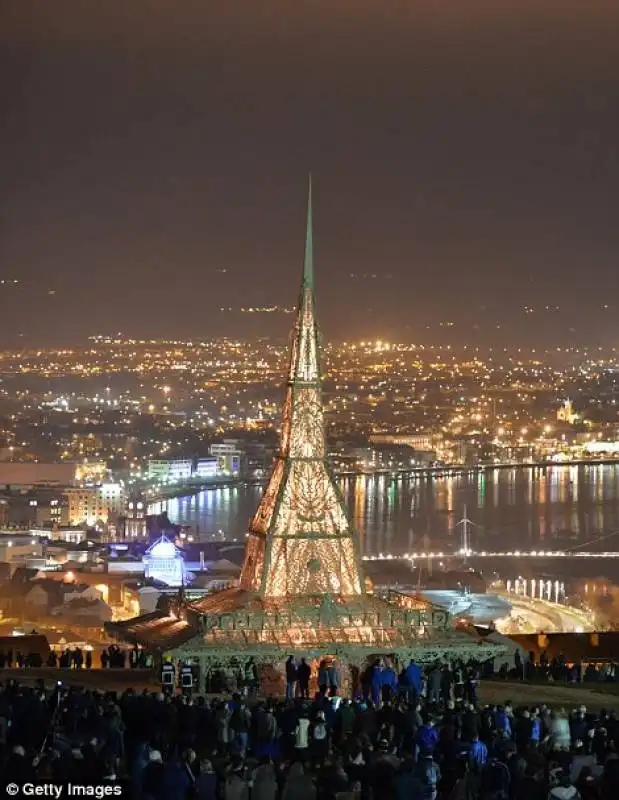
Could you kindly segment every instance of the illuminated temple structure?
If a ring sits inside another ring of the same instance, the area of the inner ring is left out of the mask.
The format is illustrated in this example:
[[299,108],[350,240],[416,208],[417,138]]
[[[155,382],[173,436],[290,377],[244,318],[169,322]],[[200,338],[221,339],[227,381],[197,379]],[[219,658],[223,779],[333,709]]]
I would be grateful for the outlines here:
[[321,388],[320,337],[315,315],[311,192],[310,188],[303,274],[296,319],[293,331],[279,447],[272,474],[250,526],[239,586],[220,591],[190,603],[183,599],[157,611],[127,621],[107,624],[108,631],[118,639],[138,643],[174,658],[198,662],[202,675],[213,667],[246,661],[250,656],[259,665],[281,664],[290,655],[309,658],[334,657],[344,666],[362,669],[369,658],[386,655],[428,663],[444,657],[483,660],[496,655],[497,649],[453,629],[448,613],[422,600],[394,592],[382,599],[366,590],[358,536],[351,524],[338,486],[328,464]]

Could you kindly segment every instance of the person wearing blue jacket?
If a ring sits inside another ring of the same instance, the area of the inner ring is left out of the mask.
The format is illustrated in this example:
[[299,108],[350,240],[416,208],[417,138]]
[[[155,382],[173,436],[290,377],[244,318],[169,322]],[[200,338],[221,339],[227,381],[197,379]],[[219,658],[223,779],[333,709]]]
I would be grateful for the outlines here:
[[531,742],[534,744],[539,744],[541,740],[542,736],[542,726],[541,721],[538,715],[534,713],[531,718]]
[[382,670],[381,679],[381,695],[383,703],[389,703],[394,695],[397,695],[398,689],[398,682],[396,672],[392,666],[387,666]]
[[422,689],[422,672],[420,666],[415,663],[412,659],[404,671],[404,683],[409,704],[415,705]]
[[493,720],[495,728],[504,738],[510,738],[512,733],[511,719],[503,706],[499,706],[493,714]]
[[383,669],[380,660],[376,660],[372,668],[371,677],[371,691],[372,701],[377,708],[380,704],[382,688],[382,671]]
[[488,749],[484,742],[480,740],[478,735],[475,735],[470,748],[468,760],[471,767],[480,771],[488,762]]
[[420,755],[433,754],[438,742],[438,733],[429,717],[425,715],[424,722],[418,730],[416,736],[416,744]]

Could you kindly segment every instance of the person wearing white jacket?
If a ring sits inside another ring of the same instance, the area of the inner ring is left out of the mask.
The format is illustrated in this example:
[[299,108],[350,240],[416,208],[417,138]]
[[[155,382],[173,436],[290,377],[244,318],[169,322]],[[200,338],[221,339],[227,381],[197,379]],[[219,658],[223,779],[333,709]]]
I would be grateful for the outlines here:
[[551,738],[554,748],[569,749],[571,744],[571,737],[569,721],[566,712],[562,709],[552,714],[551,723]]
[[303,712],[297,723],[295,731],[295,749],[300,760],[302,760],[307,754],[309,746],[309,737],[310,721],[305,712]]

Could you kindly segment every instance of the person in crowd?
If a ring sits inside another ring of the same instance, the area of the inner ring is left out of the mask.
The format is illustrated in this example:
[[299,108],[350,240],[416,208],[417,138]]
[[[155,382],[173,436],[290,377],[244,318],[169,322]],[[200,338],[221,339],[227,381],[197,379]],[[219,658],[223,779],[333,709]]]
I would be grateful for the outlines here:
[[322,767],[329,753],[330,745],[330,732],[326,720],[325,712],[322,710],[317,710],[315,721],[312,727],[310,748],[312,763],[316,766]]
[[419,697],[422,689],[422,671],[419,665],[412,659],[403,672],[403,679],[402,683],[407,697],[408,704],[412,707],[416,706]]
[[479,735],[475,733],[471,744],[468,757],[469,765],[477,772],[481,772],[488,762],[488,749],[485,743],[479,739]]
[[309,749],[310,721],[305,709],[301,709],[295,730],[295,742],[296,758],[303,763],[307,762],[307,757]]
[[564,748],[569,750],[571,743],[571,735],[569,721],[566,713],[564,709],[560,709],[552,713],[551,722],[551,732],[552,742],[556,750]]
[[296,695],[296,691],[298,675],[297,665],[293,656],[291,655],[287,660],[285,665],[286,675],[286,700],[293,700]]
[[429,672],[427,684],[427,699],[430,704],[436,704],[440,701],[442,674],[441,671],[437,663]]
[[329,687],[329,672],[328,663],[326,660],[322,660],[319,665],[318,672],[318,683],[320,692],[323,697],[327,695]]
[[330,697],[334,697],[338,694],[340,679],[339,673],[336,665],[334,661],[331,661],[327,667],[327,677],[329,692]]
[[370,670],[371,699],[375,707],[379,707],[381,702],[382,694],[382,686],[383,682],[382,675],[384,667],[380,659],[377,659],[372,666]]
[[438,734],[433,721],[427,712],[423,718],[423,723],[417,732],[416,741],[418,751],[421,755],[434,753],[435,748],[438,742]]
[[241,699],[233,710],[229,720],[230,734],[232,739],[241,758],[245,758],[248,745],[249,732],[252,720],[252,716],[243,699]]
[[432,752],[426,752],[421,755],[417,765],[416,775],[421,785],[421,800],[436,800],[438,793],[438,788],[441,777],[441,772],[439,766],[433,757]]
[[297,671],[297,677],[300,695],[304,699],[309,699],[309,687],[311,675],[311,667],[307,663],[305,658],[301,658]]

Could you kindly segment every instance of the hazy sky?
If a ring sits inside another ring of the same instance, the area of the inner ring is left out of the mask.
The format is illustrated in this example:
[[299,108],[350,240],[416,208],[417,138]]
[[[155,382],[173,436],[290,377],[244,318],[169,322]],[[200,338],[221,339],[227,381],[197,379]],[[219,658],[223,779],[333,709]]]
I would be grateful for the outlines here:
[[[285,333],[291,317],[220,312],[219,308],[295,303],[302,257],[307,173],[313,171],[317,293],[326,338],[377,336],[424,340],[432,337],[515,341],[585,339],[615,344],[619,299],[619,3],[576,0],[374,0],[124,0],[115,3],[98,0],[1,0],[0,11],[0,278],[20,282],[0,285],[0,333],[6,342],[76,342],[93,333],[121,331],[138,336],[262,335]],[[435,328],[442,321],[455,322],[454,328]]]

